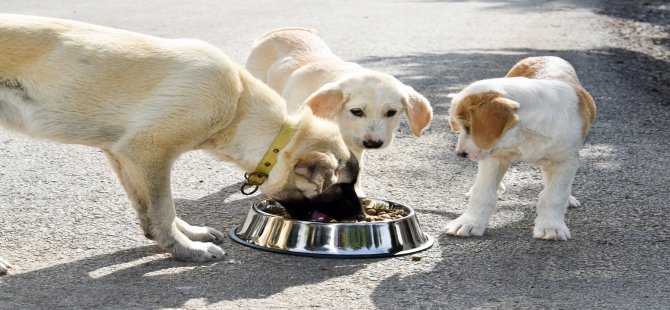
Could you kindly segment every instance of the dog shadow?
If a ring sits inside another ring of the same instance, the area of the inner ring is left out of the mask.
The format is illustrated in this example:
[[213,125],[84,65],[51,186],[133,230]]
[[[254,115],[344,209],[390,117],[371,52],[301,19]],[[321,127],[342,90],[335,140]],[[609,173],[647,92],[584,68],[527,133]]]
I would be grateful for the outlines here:
[[[4,276],[0,282],[0,305],[12,308],[70,307],[77,308],[152,308],[181,307],[192,299],[212,303],[228,300],[249,299],[262,299],[281,292],[290,287],[322,282],[329,279],[353,274],[375,260],[340,260],[292,256],[261,251],[242,246],[227,238],[222,245],[227,254],[223,261],[207,263],[193,263],[177,261],[161,251],[158,246],[148,246],[125,249],[107,254],[95,256],[25,273]],[[219,206],[239,190],[240,183],[224,188],[218,192],[196,200],[176,199],[176,206],[181,217],[194,223],[206,223],[218,229],[223,227],[227,230],[241,222],[252,202],[264,198],[261,194],[227,202],[225,209]]]

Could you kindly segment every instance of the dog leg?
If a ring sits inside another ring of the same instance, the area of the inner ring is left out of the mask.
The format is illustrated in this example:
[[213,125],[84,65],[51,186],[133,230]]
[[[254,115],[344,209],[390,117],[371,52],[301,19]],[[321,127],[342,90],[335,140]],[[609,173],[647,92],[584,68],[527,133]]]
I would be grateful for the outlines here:
[[361,150],[352,150],[352,153],[355,155],[359,162],[359,173],[357,177],[356,183],[354,185],[354,189],[358,197],[367,197],[367,196],[362,187],[362,183],[363,169],[364,166],[363,161],[364,161],[363,156],[363,151]]
[[[506,191],[506,187],[505,186],[502,182],[502,180],[505,174],[503,173],[504,174],[500,176],[500,180],[498,181],[497,190],[498,197],[502,196]],[[467,196],[468,198],[472,195],[473,191],[474,185],[472,186],[466,194],[466,198]]]
[[571,189],[574,178],[579,165],[578,159],[570,159],[566,161],[558,163],[553,162],[542,165],[543,179],[545,186],[539,196],[537,207],[537,215],[533,235],[535,238],[548,240],[567,240],[571,238],[570,232],[565,223],[564,217],[571,199]]
[[130,178],[130,176],[126,175],[121,167],[121,164],[117,158],[109,151],[106,150],[102,152],[107,156],[109,162],[120,181],[130,200],[133,208],[136,212],[136,214],[140,222],[140,225],[146,238],[153,240],[150,230],[150,222],[146,215],[146,207],[144,204],[140,204],[138,199],[133,199],[131,193],[134,189],[130,187],[130,182],[123,181]]
[[0,259],[0,275],[7,273],[8,269],[12,268],[11,267],[11,265],[7,262],[1,258]]
[[185,234],[190,240],[195,241],[205,242],[222,243],[224,239],[224,234],[213,228],[205,226],[193,226],[176,216],[175,221],[178,230]]
[[471,236],[482,236],[489,220],[491,216],[494,212],[498,196],[497,188],[500,181],[510,166],[509,162],[489,158],[478,162],[478,173],[474,184],[471,190],[468,206],[463,214],[454,220],[447,224],[446,234],[466,237]]
[[569,202],[568,207],[575,208],[580,207],[581,205],[581,203],[575,197],[571,195],[569,199]]
[[[170,171],[172,159],[168,156],[160,156],[160,149],[152,149],[151,153],[140,147],[128,147],[126,152],[116,152],[107,154],[112,158],[112,164],[137,212],[142,228],[147,236],[157,242],[159,246],[168,251],[178,260],[204,262],[221,259],[226,255],[223,250],[212,243],[206,242],[192,241],[178,228],[170,185]],[[218,230],[214,237],[223,236]],[[180,224],[186,224],[182,220]]]

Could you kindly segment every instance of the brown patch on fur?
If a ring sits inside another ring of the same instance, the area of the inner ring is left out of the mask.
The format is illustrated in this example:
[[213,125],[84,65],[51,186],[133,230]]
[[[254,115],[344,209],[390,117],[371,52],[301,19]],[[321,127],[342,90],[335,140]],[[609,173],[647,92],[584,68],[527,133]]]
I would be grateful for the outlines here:
[[540,60],[536,57],[530,57],[532,58],[527,58],[520,61],[507,73],[505,77],[516,77],[537,78],[538,73],[541,69],[539,63],[540,65]]
[[457,132],[459,132],[461,128],[460,127],[458,124],[450,120],[449,123],[452,130],[452,131]]
[[[583,137],[585,138],[589,131],[596,114],[596,106],[594,101],[590,94],[582,87],[575,71],[570,63],[558,57],[548,56],[543,56],[539,57],[532,57],[526,58],[520,61],[507,73],[506,77],[525,77],[533,79],[547,79],[563,81],[571,85],[575,88],[578,98],[579,113],[584,123],[583,130]],[[548,63],[552,63],[556,68],[561,67],[562,70],[544,70]]]
[[429,125],[432,119],[433,113],[429,102],[424,97],[417,93],[408,95],[409,102],[404,98],[401,99],[402,103],[405,107],[407,117],[412,131],[415,136],[420,137],[422,133]]
[[317,192],[321,193],[337,182],[337,171],[338,165],[334,158],[332,158],[323,153],[312,152],[304,155],[298,161],[294,169],[296,174],[304,177],[309,180],[309,182],[317,186]]
[[493,92],[486,92],[468,96],[462,99],[459,103],[455,112],[457,117],[461,120],[464,128],[471,136],[475,144],[482,149],[488,149],[494,146],[498,141],[506,129],[515,125],[518,121],[518,117],[513,111],[520,106],[516,102],[502,97],[499,93]]
[[576,89],[579,100],[579,113],[584,123],[583,128],[583,138],[585,138],[590,130],[591,126],[596,114],[596,106],[594,101],[591,95],[580,85],[575,85]]

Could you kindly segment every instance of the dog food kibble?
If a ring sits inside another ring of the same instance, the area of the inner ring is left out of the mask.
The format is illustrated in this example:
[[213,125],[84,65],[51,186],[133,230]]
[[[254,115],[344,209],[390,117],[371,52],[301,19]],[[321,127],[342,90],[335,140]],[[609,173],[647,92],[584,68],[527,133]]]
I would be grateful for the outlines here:
[[387,221],[399,219],[408,215],[404,210],[400,209],[396,209],[392,208],[389,204],[382,201],[375,201],[367,199],[361,201],[365,209],[366,217],[357,222],[368,222]]
[[[408,215],[406,211],[401,209],[394,209],[387,203],[380,201],[375,201],[367,199],[362,201],[366,216],[360,220],[340,221],[341,222],[347,222],[351,223],[358,222],[372,222],[389,221],[403,218]],[[265,211],[269,213],[280,216],[286,219],[291,219],[291,218],[287,211],[281,207],[279,208],[273,208]],[[319,222],[337,223],[337,220],[325,218],[319,218]]]

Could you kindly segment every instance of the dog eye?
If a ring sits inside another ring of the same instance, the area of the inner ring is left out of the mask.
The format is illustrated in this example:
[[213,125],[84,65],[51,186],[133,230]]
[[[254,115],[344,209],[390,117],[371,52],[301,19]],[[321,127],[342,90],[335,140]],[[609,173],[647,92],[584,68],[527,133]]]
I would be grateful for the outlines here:
[[351,114],[353,114],[355,116],[359,117],[363,117],[364,115],[363,111],[361,109],[355,108],[350,110]]
[[463,125],[463,129],[464,129],[466,134],[469,134],[470,132],[470,127],[467,125]]
[[397,111],[395,110],[389,110],[385,115],[385,117],[394,117],[392,116],[396,115]]

